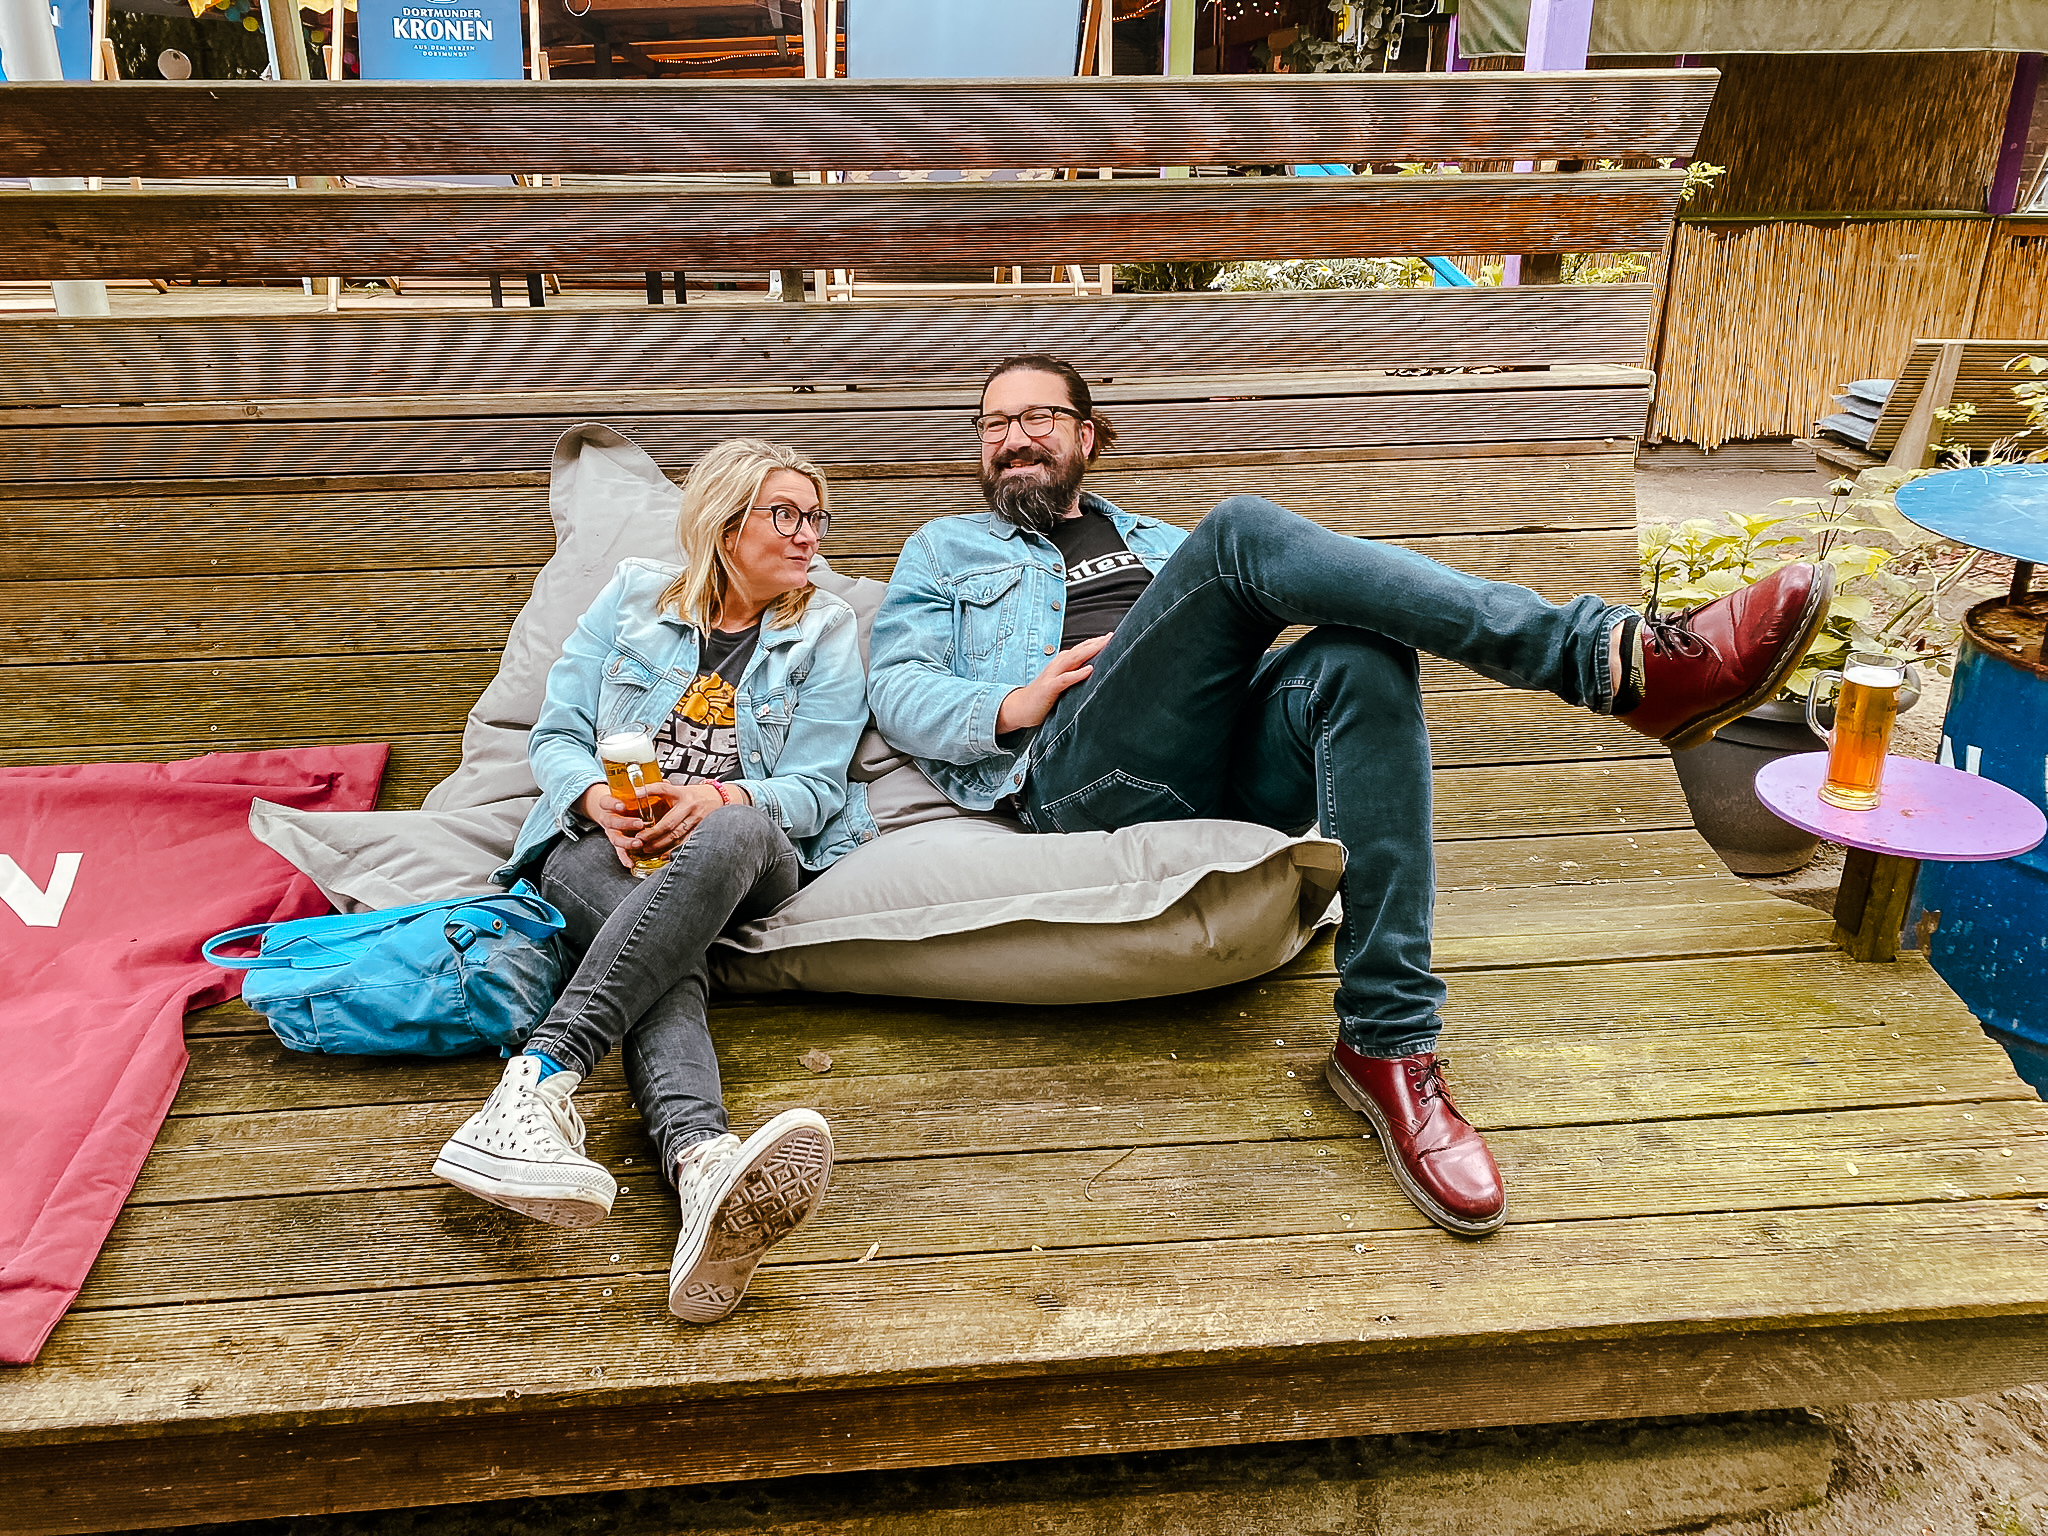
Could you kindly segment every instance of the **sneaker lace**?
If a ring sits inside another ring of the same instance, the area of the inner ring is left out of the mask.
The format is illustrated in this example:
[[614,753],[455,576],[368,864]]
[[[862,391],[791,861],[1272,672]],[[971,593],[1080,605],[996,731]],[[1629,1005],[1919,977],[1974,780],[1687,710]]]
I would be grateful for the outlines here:
[[736,1138],[726,1137],[698,1144],[685,1152],[678,1168],[678,1192],[685,1225],[695,1216],[698,1207],[707,1200],[716,1184],[718,1171],[740,1154],[740,1145]]
[[1642,638],[1646,649],[1660,656],[1681,656],[1695,659],[1709,654],[1719,658],[1713,644],[1692,630],[1690,623],[1698,608],[1683,610],[1667,618],[1659,615],[1662,567],[1658,563],[1653,579],[1653,589],[1642,622]]
[[580,1153],[586,1134],[585,1125],[573,1103],[567,1098],[556,1099],[538,1092],[520,1094],[514,1119],[527,1140],[547,1140],[549,1131],[559,1135],[571,1150]]

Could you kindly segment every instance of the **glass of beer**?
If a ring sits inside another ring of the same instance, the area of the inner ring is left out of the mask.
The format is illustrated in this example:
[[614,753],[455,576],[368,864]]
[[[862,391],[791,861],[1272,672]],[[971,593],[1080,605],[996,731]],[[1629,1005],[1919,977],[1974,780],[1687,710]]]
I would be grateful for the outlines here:
[[[626,731],[605,736],[597,742],[597,753],[613,797],[627,806],[630,814],[637,814],[645,827],[655,825],[666,810],[666,801],[644,793],[644,786],[662,778],[651,736],[644,731]],[[668,856],[634,855],[630,872],[639,879],[661,870],[668,862]]]
[[[1849,810],[1873,810],[1879,803],[1882,774],[1897,710],[1898,691],[1905,679],[1905,664],[1887,656],[1852,652],[1840,671],[1823,671],[1815,677],[1807,699],[1808,726],[1829,744],[1827,775],[1817,794],[1825,803]],[[1816,716],[1823,685],[1831,678],[1838,686],[1834,730],[1825,730]]]

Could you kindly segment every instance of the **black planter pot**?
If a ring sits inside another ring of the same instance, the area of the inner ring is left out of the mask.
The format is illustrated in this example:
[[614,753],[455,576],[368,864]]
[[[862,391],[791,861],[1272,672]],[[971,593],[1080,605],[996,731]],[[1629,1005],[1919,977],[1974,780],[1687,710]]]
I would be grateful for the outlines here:
[[[1778,818],[1757,799],[1753,786],[1757,770],[1783,756],[1826,750],[1824,742],[1806,727],[1804,701],[1780,699],[1771,701],[1723,727],[1702,747],[1673,754],[1673,762],[1699,832],[1734,873],[1745,875],[1779,875],[1799,869],[1812,859],[1820,840]],[[1910,668],[1900,695],[1901,714],[1919,697],[1917,669]],[[1821,710],[1825,724],[1831,725],[1832,705]]]

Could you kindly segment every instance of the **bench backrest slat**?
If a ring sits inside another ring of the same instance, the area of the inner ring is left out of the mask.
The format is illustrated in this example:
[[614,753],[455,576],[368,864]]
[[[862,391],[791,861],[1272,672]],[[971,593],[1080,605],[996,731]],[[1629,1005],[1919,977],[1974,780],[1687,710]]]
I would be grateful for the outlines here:
[[1683,157],[1692,154],[1718,74],[1711,70],[1486,75],[1205,77],[1196,79],[836,82],[291,83],[14,84],[0,126],[0,163],[32,175],[427,174],[456,167],[533,173],[1199,165],[1514,159]]
[[453,397],[523,392],[824,386],[977,384],[993,360],[1026,346],[1081,358],[1094,378],[1335,369],[1520,367],[1559,363],[1637,364],[1642,358],[1650,298],[1647,284],[1177,295],[1043,303],[759,306],[614,311],[514,310],[192,319],[0,321],[0,407],[430,395]]
[[[173,425],[20,428],[0,433],[0,482],[58,484],[66,478],[161,480],[361,473],[368,466],[392,474],[527,469],[546,462],[554,444],[577,416],[505,416],[462,419],[192,423]],[[1318,452],[1349,447],[1609,439],[1624,443],[1640,433],[1647,409],[1647,377],[1633,372],[1572,387],[1573,373],[1553,375],[1557,388],[1427,390],[1371,397],[1369,405],[1356,396],[1140,403],[1110,407],[1121,433],[1117,454]],[[960,459],[975,447],[966,422],[973,396],[966,394],[949,410],[814,410],[661,414],[603,413],[663,463],[687,463],[721,439],[742,434],[775,438],[821,459],[866,463]]]
[[319,271],[379,274],[775,268],[789,266],[887,268],[914,251],[919,260],[994,265],[1656,249],[1671,225],[1685,173],[1674,171],[1598,172],[1574,176],[1469,176],[1157,179],[1111,183],[1036,182],[633,190],[604,193],[536,190],[223,193],[0,193],[0,279],[180,277],[288,279]]

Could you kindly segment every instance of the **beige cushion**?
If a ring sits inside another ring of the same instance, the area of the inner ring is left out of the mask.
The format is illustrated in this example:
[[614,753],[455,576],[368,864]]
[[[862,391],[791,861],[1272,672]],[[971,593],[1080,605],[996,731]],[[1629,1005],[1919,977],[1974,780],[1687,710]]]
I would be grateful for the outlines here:
[[256,800],[249,819],[253,835],[305,872],[339,910],[350,911],[390,907],[491,890],[490,876],[509,857],[525,815],[538,796],[527,758],[527,736],[544,700],[547,674],[577,622],[626,557],[638,555],[680,563],[675,530],[681,492],[653,459],[626,437],[597,422],[571,427],[557,443],[550,465],[549,509],[558,542],[507,636],[497,674],[467,716],[459,767],[426,795],[420,811],[350,813],[306,812]]
[[1296,838],[1252,824],[1215,820],[1141,824],[1113,832],[1038,836],[988,818],[955,818],[909,828],[852,852],[769,917],[718,940],[711,954],[716,984],[739,993],[792,989],[1043,1004],[1102,1002],[1191,992],[1259,976],[1294,957],[1328,917],[1344,861],[1341,844],[1315,837]]

